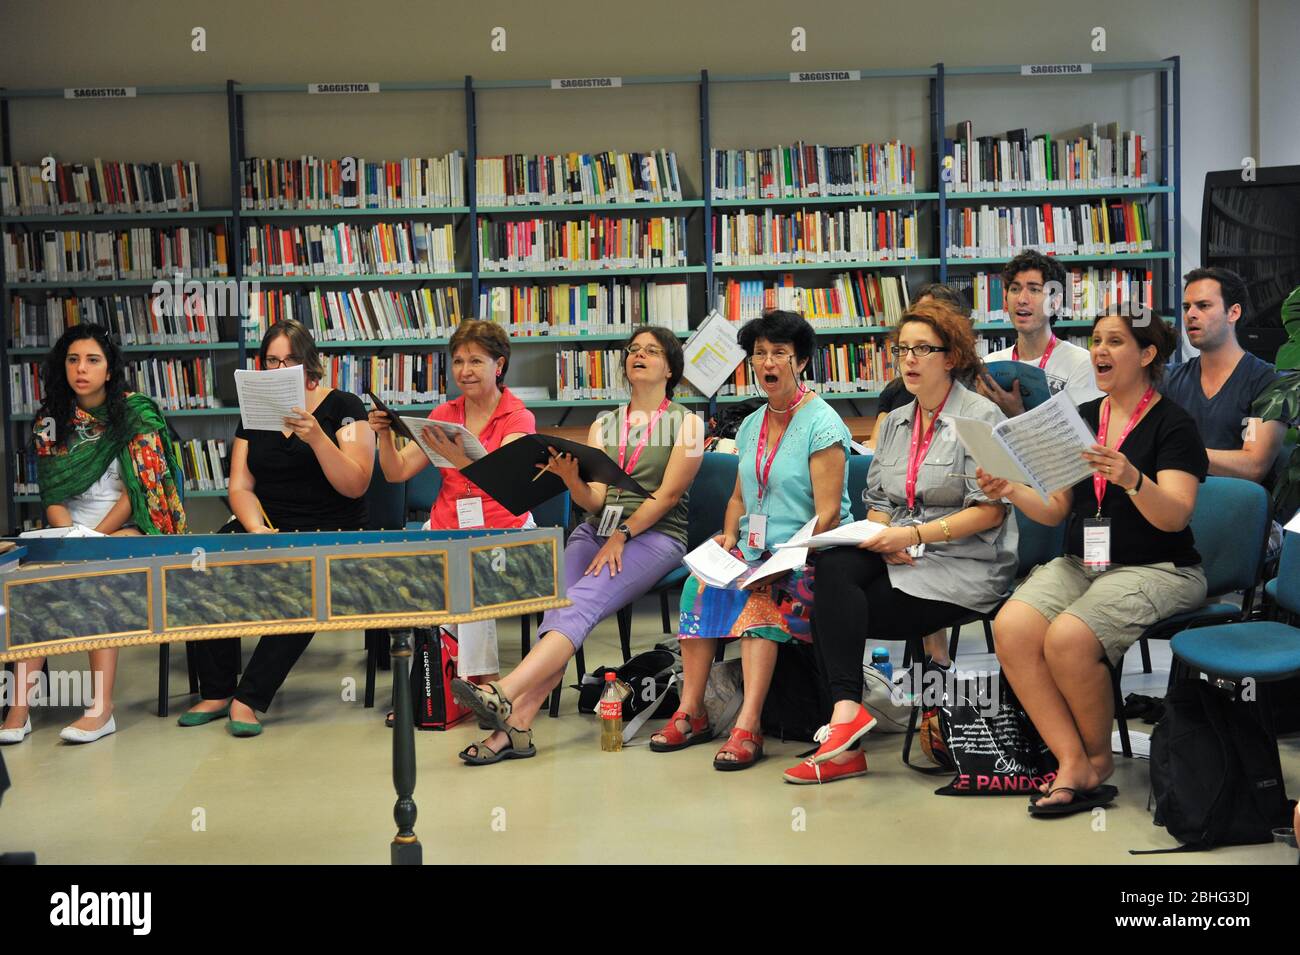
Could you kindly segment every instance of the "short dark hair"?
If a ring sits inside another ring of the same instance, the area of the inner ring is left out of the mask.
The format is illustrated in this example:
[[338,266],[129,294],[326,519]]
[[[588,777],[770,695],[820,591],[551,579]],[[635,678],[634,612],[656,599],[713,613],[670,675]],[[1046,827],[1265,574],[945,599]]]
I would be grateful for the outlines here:
[[310,331],[301,323],[292,319],[285,319],[272,324],[261,341],[258,354],[261,367],[265,368],[269,345],[277,338],[283,336],[289,340],[291,354],[299,358],[307,378],[318,383],[324,376],[324,368]]
[[1241,306],[1241,318],[1247,318],[1251,307],[1248,288],[1242,276],[1230,269],[1219,267],[1203,267],[1191,270],[1184,277],[1184,287],[1194,282],[1204,280],[1214,280],[1219,284],[1225,312],[1235,305]]
[[792,344],[800,361],[811,361],[816,347],[816,335],[812,326],[796,312],[784,310],[767,310],[760,317],[748,321],[739,331],[738,342],[748,356],[752,356],[757,340],[763,339],[773,344]]
[[[1065,268],[1059,261],[1036,250],[1026,249],[1017,254],[1007,262],[1002,271],[1004,295],[1019,273],[1031,270],[1040,271],[1044,284],[1055,283],[1060,290],[1063,306],[1065,297],[1069,292],[1066,281],[1067,277]],[[1058,309],[1053,309],[1049,301],[1047,312],[1049,324],[1056,318]]]
[[1140,317],[1136,324],[1132,316],[1118,312],[1112,314],[1097,316],[1092,325],[1091,333],[1095,334],[1096,327],[1102,320],[1112,317],[1120,319],[1128,328],[1141,349],[1153,345],[1156,349],[1156,355],[1147,368],[1149,378],[1151,385],[1158,385],[1163,377],[1164,368],[1176,345],[1175,335],[1169,325],[1158,316],[1147,314]]
[[627,350],[639,336],[646,334],[653,336],[664,353],[670,374],[666,387],[666,396],[671,397],[677,385],[681,382],[684,371],[684,353],[681,342],[673,331],[660,326],[646,325],[635,330],[623,346],[624,353],[622,366],[625,378],[627,366]]
[[504,328],[496,322],[480,320],[468,320],[459,325],[451,337],[448,346],[448,355],[453,358],[457,349],[464,345],[471,344],[478,347],[491,356],[494,361],[499,358],[504,358],[504,363],[500,374],[496,379],[498,386],[504,385],[510,362],[510,346],[509,337]]
[[920,287],[911,300],[915,303],[928,296],[934,299],[950,304],[963,314],[969,317],[971,309],[962,291],[954,285],[948,283],[934,282]]

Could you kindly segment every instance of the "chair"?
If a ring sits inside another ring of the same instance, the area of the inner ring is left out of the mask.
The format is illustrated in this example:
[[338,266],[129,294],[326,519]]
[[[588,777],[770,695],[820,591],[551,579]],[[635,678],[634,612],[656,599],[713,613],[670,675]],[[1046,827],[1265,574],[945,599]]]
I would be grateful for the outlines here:
[[[1238,591],[1244,592],[1241,606],[1226,602],[1216,602],[1172,616],[1147,628],[1139,638],[1144,672],[1151,673],[1148,639],[1168,639],[1191,628],[1221,630],[1219,625],[1247,619],[1252,611],[1255,590],[1261,574],[1271,522],[1268,495],[1259,484],[1239,478],[1209,477],[1200,490],[1191,521],[1196,547],[1202,559],[1207,582],[1207,600]],[[1131,755],[1120,687],[1122,663],[1112,673],[1122,752],[1127,758]]]
[[406,529],[419,530],[428,519],[440,490],[442,482],[441,472],[437,467],[427,466],[406,482]]
[[[567,535],[572,515],[572,503],[570,494],[567,490],[534,508],[531,513],[537,527],[560,527]],[[521,630],[521,659],[531,650],[531,631],[529,617],[526,613],[520,616]],[[539,625],[544,614],[537,613],[536,620]]]
[[[701,466],[689,489],[689,507],[687,552],[691,551],[722,530],[725,520],[726,505],[734,489],[739,459],[731,453],[705,452]],[[647,593],[659,595],[663,633],[670,634],[674,632],[670,611],[669,596],[670,591],[685,582],[690,573],[685,566],[679,566],[660,579]],[[629,604],[618,611],[617,616],[623,659],[626,663],[631,657],[630,639],[633,604]]]
[[[407,528],[407,484],[393,484],[386,479],[376,456],[370,484],[365,495],[367,510],[366,530],[401,530]],[[367,655],[366,684],[364,694],[364,707],[373,707],[377,668],[389,669],[389,631],[385,629],[366,629],[364,638]]]
[[868,472],[873,459],[873,455],[854,454],[849,457],[848,464],[847,490],[850,502],[852,516],[855,521],[865,520],[867,515],[867,508],[863,496],[866,486]]

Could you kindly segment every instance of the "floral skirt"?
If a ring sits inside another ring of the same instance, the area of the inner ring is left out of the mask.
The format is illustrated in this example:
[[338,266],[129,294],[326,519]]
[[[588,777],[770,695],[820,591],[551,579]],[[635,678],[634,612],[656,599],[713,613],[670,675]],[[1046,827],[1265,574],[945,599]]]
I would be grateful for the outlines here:
[[[814,574],[812,564],[807,564],[800,570],[795,570],[753,591],[740,589],[734,582],[725,589],[706,585],[693,575],[689,577],[683,589],[680,605],[679,639],[712,638],[732,639],[744,637],[757,637],[783,643],[793,640],[812,642],[810,616],[812,607]],[[768,558],[766,554],[757,561],[745,561],[752,571]],[[732,550],[733,556],[743,559],[740,550]]]

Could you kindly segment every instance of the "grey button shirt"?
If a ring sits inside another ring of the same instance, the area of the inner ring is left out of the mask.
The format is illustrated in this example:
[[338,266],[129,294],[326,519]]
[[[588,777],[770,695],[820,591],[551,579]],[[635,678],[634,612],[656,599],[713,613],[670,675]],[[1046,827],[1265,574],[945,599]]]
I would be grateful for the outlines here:
[[[997,527],[950,542],[926,543],[924,555],[912,565],[888,565],[891,586],[916,597],[949,602],[981,613],[991,610],[1010,589],[1017,567],[1018,532],[1013,509],[1007,505],[1007,519]],[[954,381],[949,397],[934,426],[934,438],[919,472],[916,490],[916,503],[921,521],[932,522],[978,503],[989,503],[974,480],[968,481],[948,474],[974,474],[976,465],[945,418],[950,414],[997,423],[1005,417],[992,402]],[[907,510],[906,478],[916,407],[914,399],[892,411],[883,422],[863,497],[869,508],[901,519]]]

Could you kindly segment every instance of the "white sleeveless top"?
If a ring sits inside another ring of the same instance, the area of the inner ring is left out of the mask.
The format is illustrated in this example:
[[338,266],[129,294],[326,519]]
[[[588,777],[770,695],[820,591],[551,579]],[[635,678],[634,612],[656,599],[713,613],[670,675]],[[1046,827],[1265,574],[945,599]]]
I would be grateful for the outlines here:
[[[121,479],[119,463],[115,457],[102,476],[83,493],[67,499],[64,503],[70,513],[73,522],[92,529],[96,528],[117,502],[126,489]],[[130,518],[123,526],[133,526]]]

